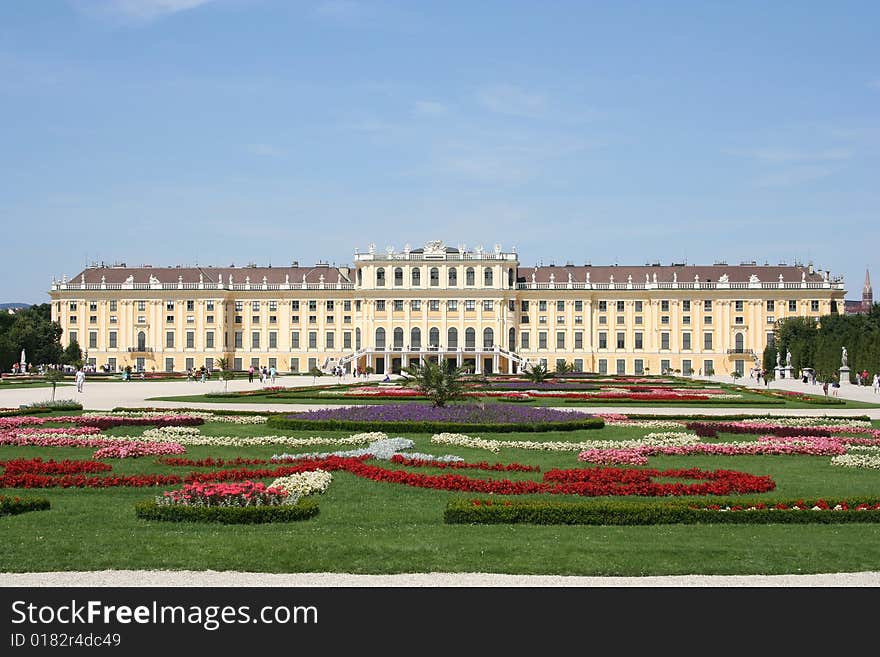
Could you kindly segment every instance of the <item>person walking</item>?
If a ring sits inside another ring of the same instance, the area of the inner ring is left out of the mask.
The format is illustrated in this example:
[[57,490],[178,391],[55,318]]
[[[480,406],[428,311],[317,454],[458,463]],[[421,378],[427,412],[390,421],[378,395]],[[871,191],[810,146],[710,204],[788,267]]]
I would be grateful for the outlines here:
[[203,365],[201,368],[201,373],[200,382],[205,383],[206,381],[207,374],[207,370]]
[[822,388],[825,396],[826,398],[828,395],[829,383],[827,379],[823,384]]
[[878,394],[879,391],[880,393],[880,373],[874,375],[873,382],[873,390],[874,394]]
[[275,367],[274,365],[269,368],[269,374],[271,383],[274,385],[276,377],[277,372]]
[[75,376],[75,380],[78,393],[82,393],[85,379],[85,371],[81,368],[77,370]]
[[254,366],[252,365],[248,368],[249,383],[253,383],[254,373]]

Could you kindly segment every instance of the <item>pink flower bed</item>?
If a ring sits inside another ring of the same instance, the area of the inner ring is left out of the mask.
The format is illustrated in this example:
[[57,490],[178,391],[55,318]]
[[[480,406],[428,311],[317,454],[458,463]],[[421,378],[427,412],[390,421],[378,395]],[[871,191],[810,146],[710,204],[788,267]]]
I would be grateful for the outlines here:
[[113,441],[116,443],[99,449],[94,452],[93,459],[97,460],[111,458],[136,458],[144,456],[150,456],[174,454],[182,454],[186,452],[185,448],[178,443],[168,442],[161,443],[125,442]]

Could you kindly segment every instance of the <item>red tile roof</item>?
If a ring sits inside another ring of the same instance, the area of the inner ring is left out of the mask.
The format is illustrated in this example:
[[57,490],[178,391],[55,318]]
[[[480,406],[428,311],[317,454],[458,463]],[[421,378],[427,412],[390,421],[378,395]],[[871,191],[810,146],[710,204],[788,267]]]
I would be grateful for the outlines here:
[[729,282],[748,282],[753,273],[762,282],[778,282],[781,273],[785,282],[799,282],[803,279],[808,282],[821,282],[824,276],[817,271],[810,275],[808,267],[795,266],[725,265],[702,266],[698,265],[642,266],[622,266],[562,266],[518,267],[518,282],[528,283],[532,281],[532,273],[535,272],[535,283],[548,283],[552,272],[556,283],[566,283],[570,272],[573,282],[584,283],[589,272],[591,283],[609,283],[612,275],[615,283],[627,283],[630,275],[634,284],[654,281],[655,273],[658,282],[672,282],[675,275],[678,282],[693,282],[698,275],[700,282],[717,282],[722,275],[727,274]]
[[201,275],[205,283],[216,283],[221,276],[224,285],[231,283],[244,284],[249,277],[251,285],[261,284],[265,276],[267,284],[282,284],[287,279],[291,285],[302,283],[304,275],[307,283],[319,283],[322,273],[324,283],[351,282],[337,267],[319,267],[132,267],[103,267],[87,268],[70,279],[70,283],[79,284],[85,276],[85,284],[100,284],[103,278],[106,284],[121,284],[131,277],[132,283],[149,283],[152,275],[161,283],[176,283],[181,280],[185,283],[198,283]]

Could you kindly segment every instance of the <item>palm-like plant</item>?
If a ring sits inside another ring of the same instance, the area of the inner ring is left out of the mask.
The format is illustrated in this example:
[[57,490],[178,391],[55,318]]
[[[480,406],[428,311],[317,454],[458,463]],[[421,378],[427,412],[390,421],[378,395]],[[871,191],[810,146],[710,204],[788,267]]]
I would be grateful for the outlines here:
[[534,383],[543,383],[549,376],[549,372],[547,366],[542,363],[537,363],[539,364],[532,365],[525,371],[525,375],[528,380]]
[[224,392],[228,392],[228,381],[234,379],[235,375],[230,363],[230,359],[223,357],[217,359],[216,363],[221,372],[220,377],[224,382]]
[[463,396],[464,384],[463,376],[464,372],[462,368],[450,367],[431,360],[411,364],[405,369],[407,376],[404,383],[415,387],[437,407],[445,407],[447,403]]
[[43,376],[46,381],[52,384],[52,400],[54,403],[57,384],[64,379],[64,375],[62,371],[57,369],[47,369]]

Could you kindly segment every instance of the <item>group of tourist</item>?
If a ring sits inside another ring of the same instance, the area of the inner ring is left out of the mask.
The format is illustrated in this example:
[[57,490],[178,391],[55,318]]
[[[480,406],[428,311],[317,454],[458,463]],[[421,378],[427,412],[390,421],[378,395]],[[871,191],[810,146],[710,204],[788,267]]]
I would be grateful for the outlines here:
[[204,365],[199,368],[193,367],[187,370],[187,380],[197,380],[203,383],[206,382],[209,372],[207,368]]
[[248,374],[249,382],[252,383],[254,379],[255,374],[259,375],[261,384],[269,383],[274,384],[276,379],[277,373],[275,366],[265,367],[267,366],[257,366],[251,365],[248,370]]

